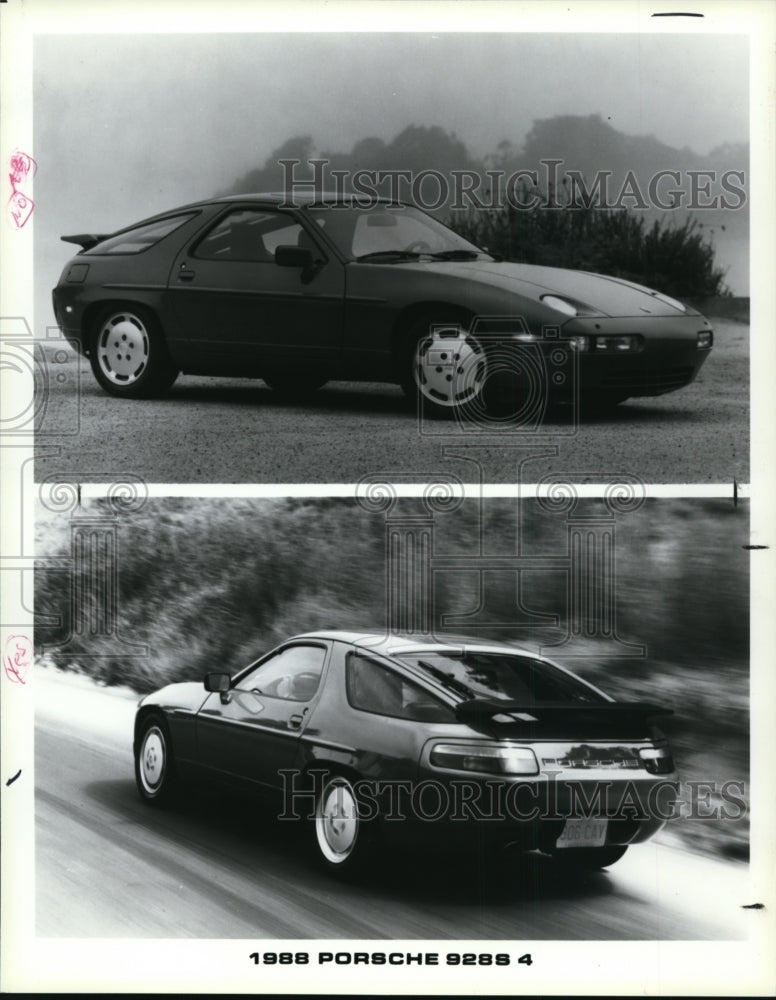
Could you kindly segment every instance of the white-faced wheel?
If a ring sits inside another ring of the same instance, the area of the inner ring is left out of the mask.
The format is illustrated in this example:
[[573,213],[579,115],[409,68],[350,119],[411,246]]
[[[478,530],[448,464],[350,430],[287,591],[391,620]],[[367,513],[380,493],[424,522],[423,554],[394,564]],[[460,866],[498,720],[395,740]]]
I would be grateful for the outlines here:
[[94,327],[90,358],[94,374],[100,384],[110,393],[118,396],[139,397],[157,394],[169,387],[177,376],[177,369],[172,365],[163,337],[154,318],[138,307],[130,309],[112,308],[102,313]]
[[175,764],[168,730],[164,722],[159,718],[152,716],[145,721],[139,734],[135,750],[135,773],[137,786],[142,798],[151,803],[160,804],[169,801],[173,794],[176,782]]
[[402,386],[407,396],[416,401],[426,415],[441,417],[454,415],[456,410],[475,404],[481,399],[488,376],[488,362],[485,351],[477,339],[469,334],[463,323],[456,322],[444,323],[424,319],[415,324],[407,333],[404,357],[399,359]]
[[376,820],[362,821],[356,792],[350,781],[343,776],[329,775],[325,780],[317,799],[314,821],[314,839],[318,859],[326,869],[342,877],[348,877],[363,870],[364,863],[370,856],[376,842]]
[[358,803],[351,785],[345,778],[335,777],[328,779],[318,799],[315,818],[316,835],[318,846],[324,858],[334,866],[346,862],[354,852],[358,843],[359,829]]

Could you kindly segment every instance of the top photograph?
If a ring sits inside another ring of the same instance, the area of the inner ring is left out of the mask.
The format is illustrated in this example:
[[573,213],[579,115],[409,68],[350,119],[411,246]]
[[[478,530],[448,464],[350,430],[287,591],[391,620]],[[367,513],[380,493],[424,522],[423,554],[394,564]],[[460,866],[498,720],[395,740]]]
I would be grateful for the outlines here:
[[34,334],[38,387],[35,480],[87,482],[130,475],[152,483],[355,483],[372,475],[432,477],[439,470],[490,483],[535,482],[570,469],[585,482],[600,483],[624,472],[650,483],[694,484],[749,483],[750,174],[749,60],[746,36],[697,34],[304,34],[36,35],[33,53],[34,158],[18,151],[11,166],[18,227],[26,225],[24,187],[35,175]]

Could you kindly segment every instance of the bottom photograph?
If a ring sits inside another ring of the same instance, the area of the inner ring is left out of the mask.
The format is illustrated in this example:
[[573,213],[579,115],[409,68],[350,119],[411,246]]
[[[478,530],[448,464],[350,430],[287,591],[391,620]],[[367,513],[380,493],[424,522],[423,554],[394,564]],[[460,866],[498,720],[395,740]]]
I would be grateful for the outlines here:
[[[38,937],[376,940],[735,940],[747,936],[749,832],[749,522],[747,503],[709,499],[646,499],[631,492],[581,498],[572,487],[535,499],[474,498],[431,487],[417,497],[386,487],[348,498],[158,498],[117,490],[98,500],[52,493],[37,505],[35,588],[35,918]],[[378,953],[331,952],[332,963],[380,964]]]

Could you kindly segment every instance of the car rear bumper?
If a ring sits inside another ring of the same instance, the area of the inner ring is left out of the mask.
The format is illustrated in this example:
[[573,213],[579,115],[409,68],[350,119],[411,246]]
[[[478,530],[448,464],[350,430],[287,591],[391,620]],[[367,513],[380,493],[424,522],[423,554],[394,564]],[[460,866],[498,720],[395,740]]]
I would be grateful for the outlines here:
[[[565,829],[585,838],[588,825],[601,840],[594,846],[628,845],[651,839],[675,814],[679,786],[676,773],[650,775],[643,771],[621,772],[613,772],[581,777],[572,773],[550,772],[529,780],[477,779],[448,779],[440,782],[439,775],[415,785],[403,808],[397,808],[398,799],[395,795],[389,809],[384,801],[379,813],[384,834],[398,841],[422,841],[430,837],[433,843],[454,845],[471,840],[494,845],[514,844],[523,849],[554,850]],[[592,846],[587,841],[577,846]]]

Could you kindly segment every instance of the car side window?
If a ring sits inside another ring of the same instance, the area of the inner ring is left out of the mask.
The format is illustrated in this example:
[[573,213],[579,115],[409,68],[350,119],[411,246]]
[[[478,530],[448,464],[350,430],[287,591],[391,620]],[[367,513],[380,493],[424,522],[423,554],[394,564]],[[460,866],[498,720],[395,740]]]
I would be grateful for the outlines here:
[[346,684],[348,701],[352,707],[363,711],[390,717],[429,722],[454,722],[455,718],[453,711],[421,687],[405,679],[401,675],[366,657],[351,653],[346,660]]
[[236,686],[237,690],[254,692],[259,694],[292,701],[309,701],[316,693],[319,686],[326,654],[326,648],[318,645],[298,644],[287,648],[272,656],[243,678]]
[[299,245],[305,236],[302,226],[286,213],[264,210],[239,209],[229,213],[212,228],[197,245],[192,256],[201,259],[236,261],[256,263],[274,263],[274,254],[278,244]]

